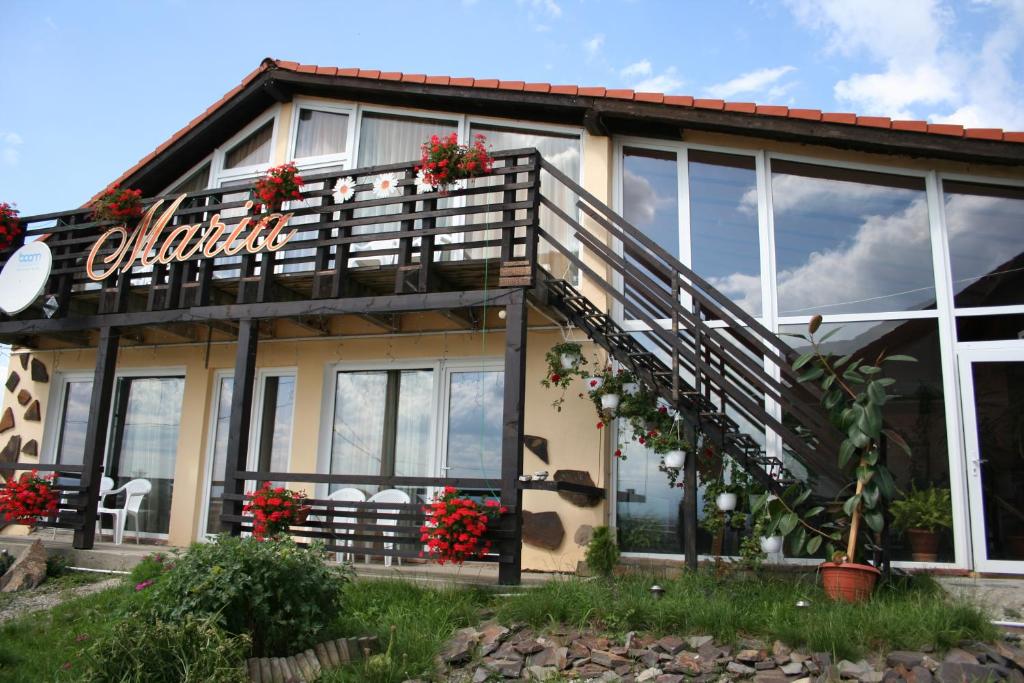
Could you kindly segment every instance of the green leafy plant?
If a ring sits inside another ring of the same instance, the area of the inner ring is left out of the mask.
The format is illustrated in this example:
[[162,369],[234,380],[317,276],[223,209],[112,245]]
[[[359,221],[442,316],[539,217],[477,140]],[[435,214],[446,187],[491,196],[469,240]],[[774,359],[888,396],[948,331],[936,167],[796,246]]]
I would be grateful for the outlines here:
[[935,532],[953,527],[951,494],[949,489],[931,487],[922,490],[912,486],[911,492],[905,495],[903,499],[895,501],[890,506],[893,530],[903,532],[909,529],[919,529]]
[[[704,514],[700,525],[714,537],[728,524],[732,529],[741,530],[746,526],[748,515],[745,511],[749,505],[749,495],[755,487],[752,477],[731,458],[723,455],[717,458],[720,463],[717,476],[705,465],[710,458],[716,458],[716,450],[709,445],[698,453],[698,473],[704,486],[703,509]],[[735,509],[727,512],[717,509],[717,496],[725,493],[736,494],[738,501]]]
[[121,616],[110,630],[91,642],[81,655],[84,665],[74,679],[92,683],[243,683],[248,680],[243,662],[251,644],[247,635],[230,635],[217,624],[214,616],[187,615],[179,620],[164,620],[148,610],[136,608]]
[[[561,396],[551,404],[560,412],[565,399],[565,391],[571,383],[574,377],[588,378],[589,374],[585,367],[588,363],[587,359],[583,356],[581,344],[576,342],[562,342],[551,347],[545,354],[546,374],[540,384],[546,388],[556,387],[562,389]],[[575,359],[570,367],[564,367],[562,361],[562,355]]]
[[620,552],[614,536],[607,525],[594,528],[592,537],[587,547],[585,558],[587,565],[596,575],[607,578],[612,575],[620,557]]
[[342,590],[348,577],[347,570],[326,565],[321,547],[302,548],[286,537],[261,541],[221,535],[214,543],[194,544],[152,588],[152,600],[158,617],[172,621],[183,621],[190,616],[210,616],[231,635],[251,635],[253,656],[283,655],[306,648],[319,640],[327,626],[342,608]]
[[800,514],[796,511],[811,495],[811,489],[796,485],[779,497],[760,496],[755,507],[766,506],[770,520],[765,535],[781,535],[789,538],[791,553],[815,554],[824,543],[826,557],[834,561],[856,561],[862,519],[872,531],[881,532],[884,526],[884,507],[895,495],[895,484],[891,473],[879,460],[879,448],[883,435],[910,455],[910,447],[899,434],[883,427],[883,409],[890,397],[886,389],[896,383],[894,379],[883,376],[883,366],[890,362],[916,362],[911,356],[881,354],[871,362],[848,355],[836,358],[822,350],[822,343],[837,332],[837,328],[815,338],[822,321],[821,315],[815,315],[809,322],[807,334],[791,335],[807,341],[812,348],[794,360],[793,369],[800,372],[799,382],[818,383],[822,391],[821,402],[832,422],[844,435],[837,456],[839,469],[853,469],[854,492],[843,504],[843,514],[850,519],[846,549],[837,551],[835,545],[843,539],[837,521],[811,522],[826,510],[818,505]]

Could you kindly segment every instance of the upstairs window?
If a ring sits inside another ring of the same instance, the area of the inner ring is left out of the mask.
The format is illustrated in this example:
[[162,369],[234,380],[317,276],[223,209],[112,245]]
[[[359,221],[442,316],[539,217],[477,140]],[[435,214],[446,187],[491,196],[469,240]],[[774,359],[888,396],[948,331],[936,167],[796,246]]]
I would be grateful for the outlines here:
[[271,156],[271,145],[273,133],[273,121],[272,119],[225,153],[223,169],[233,169],[269,163]]
[[298,110],[294,158],[299,159],[344,154],[348,148],[349,114],[304,108]]

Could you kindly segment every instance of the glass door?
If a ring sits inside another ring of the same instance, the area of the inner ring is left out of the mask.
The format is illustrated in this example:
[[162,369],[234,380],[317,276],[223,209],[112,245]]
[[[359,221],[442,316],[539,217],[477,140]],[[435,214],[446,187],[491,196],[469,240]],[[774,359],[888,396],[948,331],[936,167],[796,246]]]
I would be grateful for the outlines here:
[[484,479],[491,483],[486,489],[463,490],[474,495],[498,496],[501,480],[501,450],[504,373],[501,364],[477,363],[471,365],[447,367],[444,374],[445,399],[443,420],[445,427],[441,464],[441,476],[450,479]]
[[981,345],[960,352],[960,369],[964,419],[968,492],[975,568],[981,572],[1024,573],[1024,344]]

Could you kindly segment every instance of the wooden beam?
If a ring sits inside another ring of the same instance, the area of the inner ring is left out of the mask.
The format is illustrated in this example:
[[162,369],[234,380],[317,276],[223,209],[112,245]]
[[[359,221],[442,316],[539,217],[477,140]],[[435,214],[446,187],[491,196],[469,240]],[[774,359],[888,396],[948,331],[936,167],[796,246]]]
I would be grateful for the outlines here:
[[[258,339],[258,321],[244,318],[240,322],[235,364],[231,409],[224,476],[224,492],[239,495],[244,493],[245,479],[239,475],[247,469],[250,420],[255,380]],[[224,515],[240,516],[242,512],[240,500],[225,499],[222,508]],[[240,535],[242,525],[237,522],[223,523],[222,528],[234,535]]]
[[511,532],[514,539],[511,550],[512,561],[499,563],[499,583],[503,585],[518,585],[521,581],[522,547],[522,493],[518,479],[522,472],[523,460],[525,409],[525,380],[527,335],[525,293],[520,289],[512,293],[506,306],[506,342],[505,346],[501,466],[501,503],[516,512],[504,516],[502,528]]
[[[687,566],[694,571],[698,568],[697,540],[698,524],[698,509],[697,505],[698,491],[696,453],[695,449],[686,459],[684,465],[684,486],[685,492],[682,507],[684,530],[684,549]],[[693,444],[697,443],[697,433],[692,433],[690,437]]]
[[92,549],[95,539],[96,519],[107,438],[108,420],[113,391],[119,342],[119,332],[117,328],[103,327],[100,332],[86,431],[83,458],[83,470],[81,482],[85,497],[85,506],[83,512],[83,527],[74,532],[73,547],[77,549]]

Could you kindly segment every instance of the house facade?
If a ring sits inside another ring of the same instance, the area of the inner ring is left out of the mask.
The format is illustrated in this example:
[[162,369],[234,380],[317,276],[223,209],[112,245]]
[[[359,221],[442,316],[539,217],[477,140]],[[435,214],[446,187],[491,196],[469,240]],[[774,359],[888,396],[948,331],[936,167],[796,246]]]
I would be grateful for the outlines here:
[[[591,527],[611,524],[627,557],[670,559],[736,550],[736,534],[715,541],[696,524],[702,495],[691,466],[681,487],[670,486],[656,454],[600,420],[576,383],[557,410],[558,390],[541,387],[551,346],[577,340],[596,367],[615,360],[660,387],[668,403],[768,481],[785,471],[830,498],[843,488],[826,438],[814,452],[794,437],[796,424],[823,427],[814,400],[794,382],[788,368],[811,316],[821,314],[829,352],[874,358],[884,352],[918,359],[898,367],[886,420],[911,444],[912,457],[892,448],[886,455],[900,489],[949,488],[954,526],[941,539],[936,563],[913,562],[904,538],[891,536],[892,559],[906,567],[1004,573],[1024,570],[1024,134],[615,90],[338,69],[267,60],[237,87],[115,182],[164,199],[151,220],[169,207],[166,231],[202,224],[180,242],[205,239],[216,213],[229,228],[253,213],[249,187],[267,169],[293,160],[307,179],[302,198],[283,207],[295,236],[283,250],[254,249],[121,264],[110,259],[116,239],[80,209],[26,220],[29,239],[46,237],[55,261],[44,291],[28,310],[0,319],[0,338],[15,345],[2,407],[12,423],[0,434],[0,467],[51,466],[92,492],[98,468],[118,482],[144,477],[154,484],[139,516],[143,535],[182,546],[239,524],[239,496],[270,472],[319,501],[345,485],[371,494],[396,487],[409,493],[408,521],[444,482],[510,504],[512,521],[502,526],[496,561],[529,571],[575,571]],[[495,175],[440,194],[414,184],[421,142],[450,133],[485,136],[495,155]],[[79,543],[91,544],[86,497],[68,519]],[[375,177],[395,173],[403,188],[393,198],[374,195]],[[351,177],[359,191],[348,206],[331,196],[336,180]],[[361,531],[368,545],[388,530],[378,518]],[[400,557],[419,554],[411,534]],[[520,479],[547,470],[545,482]]]

